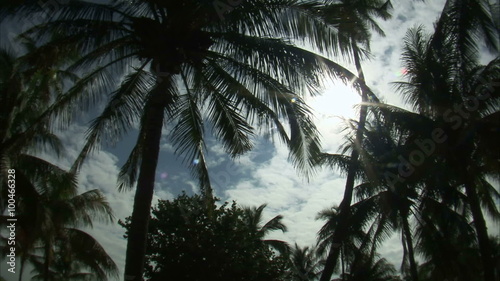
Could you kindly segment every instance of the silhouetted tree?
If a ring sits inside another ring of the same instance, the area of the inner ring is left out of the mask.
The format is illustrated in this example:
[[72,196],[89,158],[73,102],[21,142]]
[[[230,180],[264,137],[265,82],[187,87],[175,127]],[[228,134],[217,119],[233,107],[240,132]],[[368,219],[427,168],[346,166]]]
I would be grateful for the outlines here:
[[[125,275],[127,280],[140,280],[160,143],[164,123],[172,129],[170,136],[177,152],[182,155],[197,177],[209,205],[213,197],[205,156],[204,130],[209,127],[231,156],[238,156],[252,148],[251,136],[255,133],[254,127],[276,128],[280,139],[289,147],[292,161],[303,171],[315,164],[319,150],[318,132],[311,121],[309,109],[301,98],[308,93],[316,93],[325,73],[350,79],[352,75],[342,67],[290,43],[291,39],[307,42],[326,50],[337,48],[332,39],[336,32],[317,19],[308,17],[308,13],[295,1],[281,0],[244,1],[233,7],[212,5],[219,2],[190,0],[180,2],[143,0],[139,1],[114,1],[110,4],[98,4],[81,1],[73,1],[61,6],[50,21],[30,29],[26,34],[35,37],[43,45],[31,55],[38,57],[52,49],[78,51],[81,58],[70,67],[86,73],[64,98],[68,106],[106,96],[110,99],[100,116],[93,121],[89,130],[86,144],[74,167],[78,169],[85,157],[103,141],[115,142],[136,123],[140,123],[137,142],[120,175],[119,188],[131,187],[138,181],[127,248]],[[31,3],[20,11],[37,10]],[[286,130],[283,120],[287,120],[290,130]],[[207,119],[210,126],[205,126]]]
[[[283,228],[257,227],[253,223],[249,224],[248,211],[253,209],[240,208],[234,202],[230,207],[227,203],[221,206],[211,205],[208,211],[204,197],[199,195],[189,196],[183,194],[171,201],[160,200],[158,204],[153,210],[150,224],[145,269],[145,276],[150,280],[184,280],[188,281],[215,280],[281,280],[288,266],[286,256],[276,255],[272,249],[273,244],[266,243],[264,234]],[[120,224],[129,230],[130,224],[130,217],[125,222]],[[266,226],[277,224],[276,219],[272,219]],[[253,210],[263,210],[264,205]]]

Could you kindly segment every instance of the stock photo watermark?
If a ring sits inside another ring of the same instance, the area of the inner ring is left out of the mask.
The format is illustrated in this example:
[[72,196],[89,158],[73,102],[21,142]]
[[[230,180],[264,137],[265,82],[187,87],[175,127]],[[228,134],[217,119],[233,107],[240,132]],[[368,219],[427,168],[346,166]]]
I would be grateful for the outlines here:
[[[398,162],[395,164],[398,169],[398,173],[388,172],[384,172],[384,177],[391,187],[394,187],[396,183],[402,183],[415,172],[417,167],[421,166],[435,151],[437,146],[446,143],[448,136],[443,128],[435,128],[431,133],[431,137],[424,139],[418,139],[413,142],[417,148],[411,151],[406,158],[401,155],[398,156]],[[478,110],[481,103],[486,101],[492,97],[496,87],[500,87],[500,82],[496,81],[488,81],[481,78],[480,81],[482,84],[478,86],[474,92],[477,95],[472,95],[468,96],[464,99],[464,103],[455,105],[453,109],[449,109],[444,112],[442,117],[445,122],[451,125],[451,130],[457,130],[464,125],[464,119],[470,118],[470,113]]]
[[7,190],[8,194],[7,207],[7,225],[8,235],[7,246],[8,250],[7,257],[8,271],[15,274],[16,266],[16,226],[17,218],[15,217],[16,209],[16,188],[15,169],[9,169],[7,179]]

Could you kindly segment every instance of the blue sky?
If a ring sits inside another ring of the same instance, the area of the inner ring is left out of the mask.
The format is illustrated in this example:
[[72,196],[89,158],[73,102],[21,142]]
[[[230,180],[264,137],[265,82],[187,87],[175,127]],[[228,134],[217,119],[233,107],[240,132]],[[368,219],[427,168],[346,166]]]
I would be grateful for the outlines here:
[[[264,212],[264,219],[269,219],[278,214],[284,215],[284,221],[289,230],[286,234],[276,233],[271,236],[304,246],[313,245],[316,241],[316,234],[323,222],[315,220],[317,213],[321,210],[341,202],[345,180],[338,172],[327,169],[320,170],[308,181],[298,175],[292,165],[287,161],[288,151],[283,145],[261,138],[255,138],[256,148],[233,162],[226,157],[221,145],[212,140],[208,141],[208,161],[216,196],[225,201],[235,200],[242,206],[256,206],[267,203],[268,205]],[[368,85],[384,100],[388,103],[401,106],[402,102],[389,83],[401,80],[401,66],[400,59],[402,40],[408,28],[422,24],[431,33],[433,23],[437,18],[444,4],[443,0],[436,1],[428,0],[424,3],[420,1],[394,1],[393,19],[379,23],[388,36],[383,38],[374,34],[372,42],[372,59],[363,63]],[[98,188],[105,193],[117,219],[123,219],[131,214],[134,191],[118,192],[116,188],[116,177],[135,140],[135,134],[132,133],[116,146],[92,155],[82,168],[79,178],[82,191]],[[324,91],[324,95],[307,101],[315,111],[317,125],[321,131],[324,150],[330,152],[337,152],[338,148],[343,142],[342,121],[339,117],[356,117],[353,105],[360,101],[358,95],[340,82],[330,82],[331,86]],[[197,192],[197,183],[181,160],[175,156],[165,134],[162,143],[160,159],[158,166],[155,199],[171,199],[183,190],[189,193]],[[123,237],[124,231],[117,223],[107,225],[96,223],[93,229],[88,230],[105,248],[122,270],[124,265],[126,241]],[[82,125],[74,125],[59,134],[67,148],[67,158],[57,159],[45,156],[67,169],[82,147],[86,128]],[[379,252],[398,268],[401,262],[402,252],[399,236],[395,235],[380,248]],[[2,276],[6,276],[5,267],[2,262]],[[498,225],[489,224],[498,229]],[[348,62],[340,61],[345,66]],[[9,274],[9,278],[15,277]]]

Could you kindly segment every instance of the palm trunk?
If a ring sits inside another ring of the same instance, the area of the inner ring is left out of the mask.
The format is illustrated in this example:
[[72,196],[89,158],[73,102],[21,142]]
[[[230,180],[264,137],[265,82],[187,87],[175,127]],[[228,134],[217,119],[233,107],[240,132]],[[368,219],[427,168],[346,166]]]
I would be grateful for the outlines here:
[[405,237],[405,239],[408,251],[409,260],[410,266],[410,272],[412,280],[413,281],[419,281],[418,277],[417,264],[416,266],[414,251],[412,237],[412,233],[411,233],[408,220],[407,215],[403,215],[403,229]]
[[152,93],[145,106],[145,125],[144,147],[142,153],[142,157],[139,174],[137,187],[134,199],[134,203],[132,217],[128,237],[124,281],[143,281],[143,276],[144,264],[146,251],[148,227],[150,216],[150,212],[154,190],[155,176],[160,148],[160,142],[164,116],[163,112],[167,101],[167,94],[156,88]]
[[344,251],[345,250],[341,249],[341,257],[342,273],[342,280],[345,280],[345,270],[344,255]]
[[465,186],[466,192],[472,215],[474,222],[474,226],[476,230],[483,268],[485,281],[494,280],[494,269],[495,269],[490,246],[486,223],[482,212],[478,196],[476,192],[475,188],[472,184],[468,183]]
[[[365,126],[367,114],[367,105],[361,104],[360,114],[353,152],[352,151],[350,159],[351,159],[348,171],[343,199],[339,207],[339,221],[332,238],[332,245],[328,254],[323,271],[321,276],[320,281],[329,281],[337,264],[340,248],[340,246],[346,237],[349,226],[349,219],[355,179],[355,175],[359,165],[359,149],[364,137],[363,131]],[[363,103],[368,102],[368,92],[366,88],[365,80],[359,57],[359,52],[356,46],[354,44],[353,51],[354,59],[358,74],[358,78],[361,83],[362,101]]]

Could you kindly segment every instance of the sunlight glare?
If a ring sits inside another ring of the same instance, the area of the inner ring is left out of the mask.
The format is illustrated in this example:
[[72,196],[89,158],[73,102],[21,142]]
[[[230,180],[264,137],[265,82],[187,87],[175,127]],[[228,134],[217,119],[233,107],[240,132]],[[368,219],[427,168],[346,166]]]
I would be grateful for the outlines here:
[[323,95],[315,97],[309,100],[308,104],[313,108],[316,118],[320,120],[332,118],[338,119],[339,117],[348,118],[356,118],[356,105],[360,103],[361,99],[358,93],[351,87],[338,82],[337,84],[332,84],[324,91]]
[[361,98],[357,92],[351,87],[338,82],[337,84],[331,84],[321,95],[307,100],[308,105],[312,108],[315,118],[315,122],[322,137],[322,147],[323,151],[331,153],[337,153],[339,148],[344,142],[345,132],[341,131],[346,127],[346,123],[343,119],[358,119],[358,109],[357,105],[361,102]]

